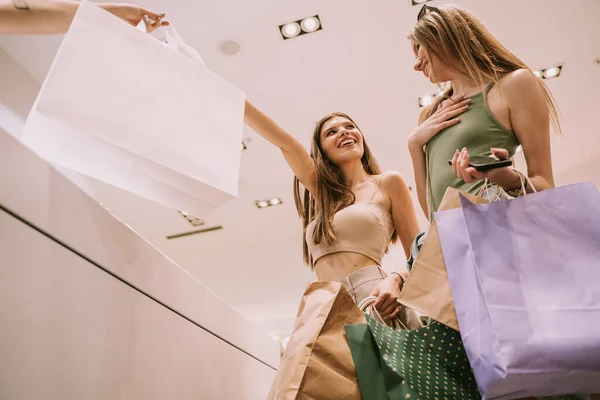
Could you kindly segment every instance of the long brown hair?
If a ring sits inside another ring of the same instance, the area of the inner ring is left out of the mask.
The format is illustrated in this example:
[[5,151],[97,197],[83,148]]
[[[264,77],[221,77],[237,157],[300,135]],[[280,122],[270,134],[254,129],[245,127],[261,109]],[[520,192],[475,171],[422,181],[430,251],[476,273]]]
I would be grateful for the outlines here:
[[[424,47],[427,52],[434,55],[455,70],[466,72],[469,77],[480,86],[484,86],[490,78],[495,82],[508,73],[521,69],[532,71],[524,62],[502,45],[472,13],[456,5],[440,5],[421,17],[417,22],[409,36],[410,40]],[[549,110],[552,127],[558,135],[561,131],[556,102],[547,86],[538,77],[538,82],[543,91]],[[453,94],[452,85],[444,90],[444,95],[436,98],[432,105],[426,108],[421,115],[421,121],[432,115],[443,100]],[[435,78],[435,67],[430,59],[432,74]]]
[[[349,187],[341,170],[327,158],[321,147],[321,131],[325,123],[335,117],[341,117],[350,121],[360,130],[355,122],[347,114],[340,112],[335,112],[324,117],[317,123],[313,134],[310,154],[315,163],[317,176],[316,198],[304,187],[295,176],[294,181],[294,198],[297,211],[302,221],[303,229],[303,254],[304,262],[310,266],[314,266],[312,258],[308,251],[306,236],[306,228],[315,219],[316,223],[312,239],[316,243],[324,242],[330,244],[337,239],[331,227],[332,217],[342,209],[354,203],[355,196]],[[363,167],[368,174],[373,175],[381,174],[381,170],[363,136],[364,151],[361,161]],[[394,229],[391,240],[394,243],[397,239],[397,233]]]

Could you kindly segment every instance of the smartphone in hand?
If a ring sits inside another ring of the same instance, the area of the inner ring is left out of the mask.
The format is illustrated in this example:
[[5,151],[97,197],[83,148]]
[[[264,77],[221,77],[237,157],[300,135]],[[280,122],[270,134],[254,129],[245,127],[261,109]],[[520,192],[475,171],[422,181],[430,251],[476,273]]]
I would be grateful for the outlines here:
[[[489,171],[494,169],[508,167],[512,166],[512,160],[508,159],[504,160],[499,160],[495,158],[488,156],[474,156],[470,157],[469,166],[481,172]],[[449,165],[452,165],[452,160],[449,160]]]

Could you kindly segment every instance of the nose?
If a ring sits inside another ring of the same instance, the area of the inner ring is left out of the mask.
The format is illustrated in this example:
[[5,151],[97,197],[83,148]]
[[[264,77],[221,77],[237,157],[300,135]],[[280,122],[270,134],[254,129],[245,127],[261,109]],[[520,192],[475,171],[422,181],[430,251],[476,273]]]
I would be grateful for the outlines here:
[[423,59],[419,57],[417,58],[416,59],[413,67],[415,71],[422,71]]

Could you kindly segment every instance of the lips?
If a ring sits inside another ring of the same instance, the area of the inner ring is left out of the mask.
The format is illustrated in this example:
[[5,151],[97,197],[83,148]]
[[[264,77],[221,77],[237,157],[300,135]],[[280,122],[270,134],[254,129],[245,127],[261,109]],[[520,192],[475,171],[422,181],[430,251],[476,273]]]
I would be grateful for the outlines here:
[[352,139],[353,138],[349,138],[344,140],[338,145],[338,148],[342,148],[351,146],[356,143],[356,140]]

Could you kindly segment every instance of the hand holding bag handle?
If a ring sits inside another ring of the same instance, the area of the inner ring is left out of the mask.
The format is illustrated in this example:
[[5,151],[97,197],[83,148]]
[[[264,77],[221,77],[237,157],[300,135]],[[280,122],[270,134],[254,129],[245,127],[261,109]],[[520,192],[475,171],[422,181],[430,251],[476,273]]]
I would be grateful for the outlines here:
[[[358,308],[363,312],[369,315],[382,324],[387,325],[386,323],[374,306],[375,302],[379,299],[375,296],[369,296],[364,299],[358,304]],[[397,330],[402,329],[409,330],[409,328],[402,323],[397,317],[390,321],[392,322],[392,328]]]
[[[489,201],[498,201],[511,199],[516,197],[512,196],[499,186],[493,191],[494,187],[490,185],[490,179],[486,178],[483,185],[481,189],[477,195],[477,197],[484,198],[484,194],[488,193],[494,193],[495,198],[488,198]],[[518,176],[520,180],[521,184],[520,192],[523,196],[527,194],[526,187],[529,186],[535,194],[537,191],[530,179],[517,169],[511,168]]]

